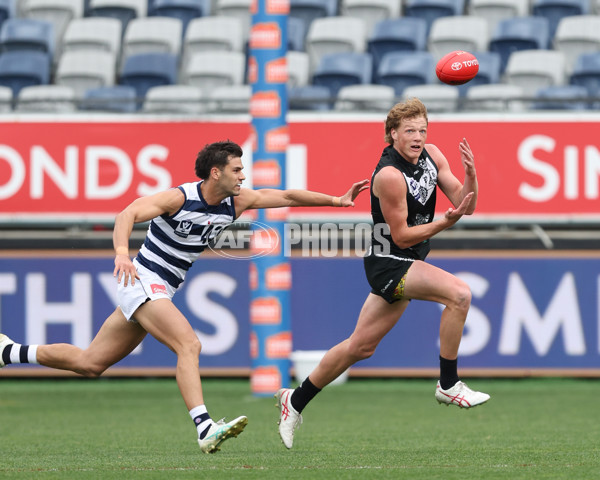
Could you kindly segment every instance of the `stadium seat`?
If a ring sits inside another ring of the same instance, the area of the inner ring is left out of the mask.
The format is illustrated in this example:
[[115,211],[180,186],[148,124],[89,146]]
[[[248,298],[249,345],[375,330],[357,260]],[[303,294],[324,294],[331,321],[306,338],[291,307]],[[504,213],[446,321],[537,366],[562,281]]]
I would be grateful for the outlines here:
[[488,30],[488,24],[486,20],[478,17],[471,16],[455,15],[456,16],[440,17],[434,21],[431,28],[428,41],[428,49],[433,55],[436,62],[449,52],[456,50],[463,50],[471,52],[487,50],[490,34]]
[[600,51],[600,16],[594,15],[569,16],[564,18],[559,22],[554,39],[554,49],[563,52],[567,61],[567,71],[572,71],[577,58],[582,54],[596,52]]
[[586,88],[590,97],[600,98],[600,52],[581,54],[577,59],[574,66],[573,71],[570,76],[569,82],[571,85],[582,86]]
[[34,51],[9,51],[0,55],[0,85],[10,87],[13,92],[13,98],[16,99],[21,89],[27,86],[48,84],[50,79],[50,58],[48,54],[44,52]]
[[534,0],[532,6],[532,12],[534,16],[540,16],[548,19],[549,23],[549,31],[550,39],[553,39],[558,25],[561,19],[565,17],[577,15],[585,15],[589,13],[589,0]]
[[560,52],[551,50],[524,50],[515,52],[510,57],[505,72],[505,82],[514,85],[520,85],[524,90],[526,95],[533,96],[539,88],[549,86],[564,85],[566,78],[566,70],[564,54]]
[[288,21],[287,25],[288,29],[288,50],[303,51],[305,50],[304,44],[307,31],[306,24],[302,19],[294,17],[288,16]]
[[20,18],[11,18],[4,22],[0,30],[0,47],[2,52],[22,50],[45,52],[52,60],[54,53],[54,33],[52,24],[45,21],[24,19]]
[[366,30],[364,21],[356,18],[346,17],[326,17],[315,19],[312,23],[306,37],[306,50],[309,55],[311,71],[314,71],[319,64],[322,56],[331,53],[356,52],[360,53],[366,51]]
[[296,51],[288,51],[286,55],[288,67],[288,86],[293,87],[304,86],[309,83],[310,75],[309,58],[307,53]]
[[412,17],[421,18],[425,20],[427,24],[427,33],[429,34],[433,22],[438,18],[446,16],[463,15],[464,12],[465,0],[409,0],[406,4],[404,13],[406,17]]
[[11,18],[16,16],[15,0],[0,0],[0,27],[6,19]]
[[125,32],[128,24],[132,19],[137,18],[146,17],[148,4],[146,0],[90,0],[88,14],[88,16],[95,16],[115,18],[122,22],[122,31]]
[[167,53],[176,57],[178,62],[181,51],[182,37],[182,21],[176,18],[162,17],[145,17],[131,20],[124,35],[122,45],[121,67],[123,67],[128,58],[134,55],[145,53]]
[[288,102],[290,110],[326,111],[331,109],[332,99],[329,89],[327,87],[311,85],[303,86],[288,89]]
[[486,84],[474,86],[467,91],[463,106],[463,110],[485,111],[496,112],[518,112],[526,110],[528,103],[522,98],[526,96],[524,89],[518,85],[500,84]]
[[6,113],[12,111],[13,97],[13,92],[11,88],[6,86],[0,86],[0,113]]
[[424,85],[417,85],[406,87],[403,93],[404,100],[414,97],[418,98],[424,103],[427,108],[428,112],[454,112],[458,111],[460,93],[458,88],[454,86],[439,84],[428,84]]
[[238,18],[232,17],[210,16],[193,19],[189,25],[185,35],[183,44],[182,67],[182,71],[184,71],[189,62],[189,58],[194,54],[200,52],[231,51],[244,52],[244,40],[242,32],[242,21]]
[[16,110],[22,112],[67,113],[76,111],[75,93],[73,89],[67,86],[61,85],[38,85],[21,88],[17,99]]
[[53,24],[54,40],[54,44],[57,51],[60,51],[60,44],[66,30],[67,26],[72,20],[83,16],[84,4],[83,0],[28,0],[25,2],[23,16],[28,19],[45,21]]
[[334,106],[334,110],[339,111],[388,111],[394,105],[395,93],[393,88],[385,85],[365,84],[351,85],[343,87],[338,91],[337,100]]
[[435,62],[433,56],[428,52],[393,52],[385,55],[382,60],[377,71],[375,83],[394,87],[397,96],[401,95],[406,87],[416,85],[432,83],[436,80],[435,71]]
[[512,18],[500,21],[490,41],[489,48],[490,52],[497,52],[501,58],[501,70],[504,72],[510,56],[513,52],[524,50],[547,49],[550,41],[549,30],[549,23],[547,19],[542,17],[527,16]]
[[101,87],[89,89],[85,91],[79,108],[83,110],[122,113],[131,113],[135,112],[137,108],[136,97],[136,92],[135,88],[128,86],[115,85],[113,86]]
[[289,17],[300,19],[305,25],[306,32],[310,29],[313,21],[318,18],[338,16],[338,4],[337,0],[290,0],[290,6]]
[[115,81],[116,62],[114,54],[108,51],[90,50],[74,50],[65,52],[61,55],[56,71],[54,83],[61,85],[66,85],[72,87],[75,91],[77,98],[82,98],[85,91],[91,88],[95,88],[114,85]]
[[182,34],[184,35],[191,20],[200,17],[209,16],[211,13],[211,0],[154,0],[149,15],[163,17],[168,17],[180,20],[182,25]]
[[82,50],[90,52],[96,51],[111,53],[115,59],[120,55],[122,34],[122,25],[120,21],[114,18],[96,17],[86,17],[72,20],[68,25],[62,41],[62,53]]
[[427,47],[427,27],[425,19],[403,17],[394,19],[386,20],[380,22],[375,25],[372,35],[368,39],[368,52],[373,56],[374,73],[375,73],[384,55],[391,52],[408,51],[424,51]]
[[252,21],[250,9],[252,0],[216,0],[215,11],[214,15],[238,18],[241,22],[242,28],[242,36],[244,43],[247,42],[249,36],[250,28]]
[[243,113],[248,114],[250,111],[250,102],[252,95],[252,87],[249,85],[229,85],[216,88],[209,93],[209,100],[207,106],[208,112],[213,113],[233,114],[238,113]]
[[341,15],[354,17],[363,19],[366,23],[367,36],[370,36],[373,32],[376,24],[387,19],[394,19],[400,17],[400,12],[401,2],[394,0],[341,0]]
[[148,89],[156,86],[177,84],[178,59],[177,56],[170,53],[141,53],[129,56],[125,61],[122,71],[119,78],[119,84],[135,88],[138,101],[138,106],[140,109]]
[[183,83],[189,85],[195,86],[202,89],[203,94],[207,95],[213,89],[225,85],[239,85],[244,83],[244,78],[246,59],[245,55],[241,52],[231,52],[223,51],[221,52],[199,52],[192,55],[183,73]]
[[588,97],[587,89],[585,87],[573,85],[565,85],[561,86],[556,86],[546,87],[538,90],[535,96],[536,100],[532,103],[532,108],[538,110],[577,110],[579,111],[588,109],[588,102],[585,101]]
[[477,74],[473,79],[466,83],[457,87],[460,93],[461,97],[464,97],[467,91],[474,86],[488,84],[495,84],[500,82],[501,78],[501,59],[499,54],[495,52],[474,52],[475,55],[479,62],[479,70]]
[[142,111],[150,113],[199,114],[205,112],[206,108],[202,92],[199,88],[188,85],[164,85],[150,88],[147,92]]
[[340,89],[345,86],[360,84],[370,84],[372,79],[372,59],[370,54],[366,53],[345,52],[324,55],[321,60],[312,77],[312,84],[316,86],[324,86],[328,88],[332,97],[335,97]]
[[521,0],[470,0],[468,7],[468,11],[470,15],[484,18],[488,23],[490,34],[494,33],[499,22],[503,20],[510,19],[516,17],[527,16],[529,13],[529,2]]

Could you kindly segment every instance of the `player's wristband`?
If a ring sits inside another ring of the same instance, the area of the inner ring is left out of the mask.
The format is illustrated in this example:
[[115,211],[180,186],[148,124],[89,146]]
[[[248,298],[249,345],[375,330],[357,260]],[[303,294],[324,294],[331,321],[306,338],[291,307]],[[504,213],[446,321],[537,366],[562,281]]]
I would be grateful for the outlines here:
[[332,196],[332,203],[334,207],[341,207],[342,204],[341,199],[342,198],[334,196],[333,198]]

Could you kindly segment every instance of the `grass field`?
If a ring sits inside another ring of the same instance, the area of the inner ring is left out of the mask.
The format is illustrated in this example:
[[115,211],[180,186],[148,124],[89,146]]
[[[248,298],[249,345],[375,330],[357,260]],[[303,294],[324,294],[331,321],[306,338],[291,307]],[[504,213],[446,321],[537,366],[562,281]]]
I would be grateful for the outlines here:
[[213,418],[247,415],[250,423],[240,437],[224,442],[221,451],[213,455],[201,454],[195,439],[195,430],[180,397],[174,379],[18,380],[0,378],[0,478],[19,479],[238,479],[383,479],[596,479],[600,477],[600,383],[596,380],[558,379],[494,380],[473,379],[470,385],[493,395],[488,404],[468,411],[438,405],[433,396],[434,380],[356,380],[324,390],[304,412],[304,423],[297,432],[294,449],[287,451],[278,438],[274,399],[252,397],[247,380],[210,379],[203,381],[207,405]]

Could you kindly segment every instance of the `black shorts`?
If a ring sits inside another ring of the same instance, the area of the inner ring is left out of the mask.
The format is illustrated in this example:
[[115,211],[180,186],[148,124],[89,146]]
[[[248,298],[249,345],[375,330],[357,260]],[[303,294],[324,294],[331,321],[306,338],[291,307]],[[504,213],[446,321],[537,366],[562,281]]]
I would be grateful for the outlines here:
[[372,289],[371,292],[383,298],[390,304],[403,299],[404,295],[404,285],[406,273],[415,260],[407,257],[385,256],[376,256],[372,254],[364,257],[364,266],[367,279]]

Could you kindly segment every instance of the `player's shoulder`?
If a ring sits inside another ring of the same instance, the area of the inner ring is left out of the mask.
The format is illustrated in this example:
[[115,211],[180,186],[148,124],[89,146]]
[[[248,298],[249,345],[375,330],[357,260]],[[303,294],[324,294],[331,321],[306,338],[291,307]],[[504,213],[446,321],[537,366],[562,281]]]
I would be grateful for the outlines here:
[[424,147],[428,154],[433,157],[434,156],[443,155],[442,151],[434,144],[425,144],[425,146]]

